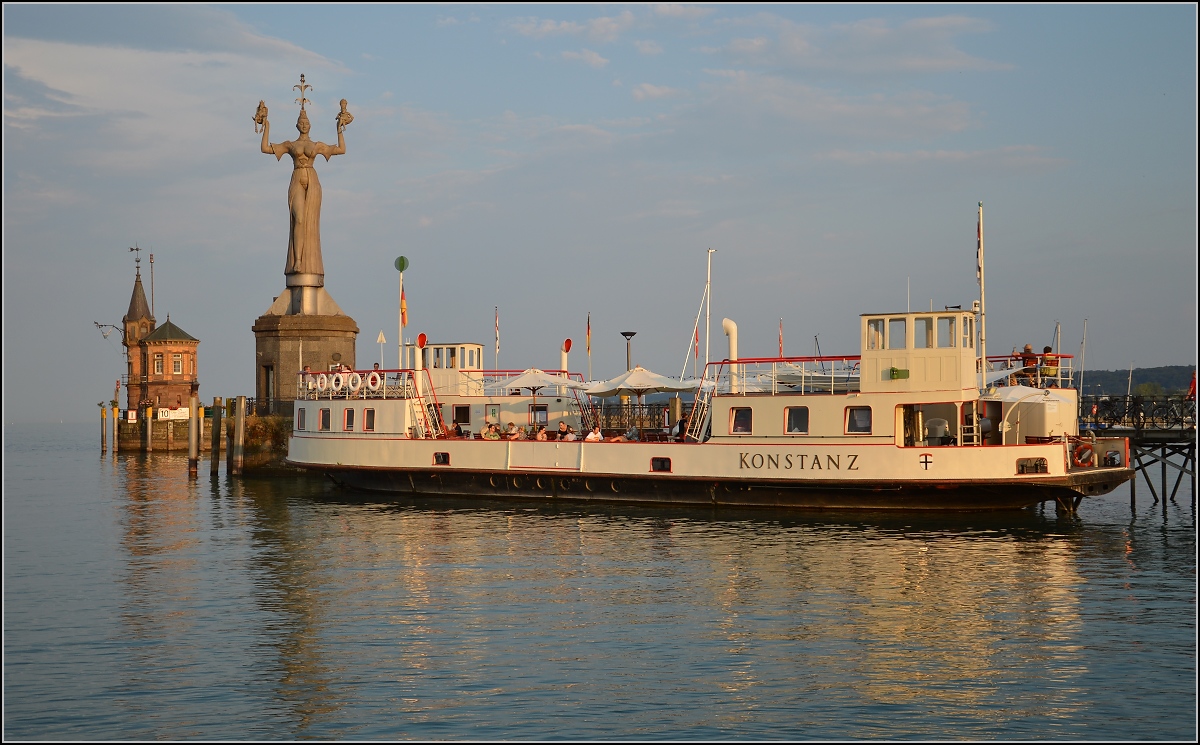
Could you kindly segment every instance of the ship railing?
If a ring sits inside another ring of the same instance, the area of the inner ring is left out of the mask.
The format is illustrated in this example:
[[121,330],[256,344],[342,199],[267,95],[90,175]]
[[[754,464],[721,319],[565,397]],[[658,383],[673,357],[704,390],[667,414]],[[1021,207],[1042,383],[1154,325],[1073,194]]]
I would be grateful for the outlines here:
[[992,386],[1021,385],[1038,388],[1074,388],[1075,372],[1073,366],[1073,354],[1055,354],[1048,356],[1043,353],[1035,353],[1036,361],[1015,351],[1012,355],[987,356],[987,377],[993,377],[993,374],[1008,371],[1008,375],[999,377],[988,384]]
[[808,356],[807,357],[743,358],[733,362],[726,360],[707,364],[701,386],[702,391],[706,389],[719,395],[776,394],[782,393],[821,394],[854,392],[859,390],[859,356]]
[[418,398],[423,391],[426,396],[437,394],[427,370],[397,369],[381,369],[377,370],[355,370],[343,372],[298,372],[296,400],[377,400]]
[[1081,430],[1127,429],[1142,430],[1165,430],[1194,431],[1196,426],[1196,401],[1182,394],[1146,396],[1080,396],[1079,425]]

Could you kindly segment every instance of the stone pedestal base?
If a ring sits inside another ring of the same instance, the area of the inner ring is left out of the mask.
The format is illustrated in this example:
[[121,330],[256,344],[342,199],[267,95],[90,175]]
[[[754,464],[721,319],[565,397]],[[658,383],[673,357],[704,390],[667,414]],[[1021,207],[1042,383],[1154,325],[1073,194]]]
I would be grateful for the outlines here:
[[[256,338],[256,399],[261,413],[267,400],[272,402],[271,412],[289,414],[297,392],[298,373],[307,364],[314,371],[328,371],[332,365],[345,364],[352,368],[356,367],[355,352],[356,337],[359,329],[353,319],[345,315],[279,315],[269,312],[257,318],[252,329]],[[323,293],[325,288],[314,288]]]

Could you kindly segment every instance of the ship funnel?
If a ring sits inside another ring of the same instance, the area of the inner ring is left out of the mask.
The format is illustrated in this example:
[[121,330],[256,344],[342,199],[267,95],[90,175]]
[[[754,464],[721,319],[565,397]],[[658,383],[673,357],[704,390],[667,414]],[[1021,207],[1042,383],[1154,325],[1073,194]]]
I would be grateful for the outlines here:
[[[737,324],[732,320],[725,317],[722,321],[722,328],[724,332],[729,338],[729,353],[728,358],[731,363],[736,363],[738,359],[737,350]],[[731,393],[735,394],[739,392],[738,383],[738,366],[735,364],[731,364]]]
[[[568,367],[568,354],[572,346],[572,340],[568,337],[560,348],[560,367],[563,375],[567,375]],[[558,389],[558,395],[564,395],[565,390],[561,385]]]

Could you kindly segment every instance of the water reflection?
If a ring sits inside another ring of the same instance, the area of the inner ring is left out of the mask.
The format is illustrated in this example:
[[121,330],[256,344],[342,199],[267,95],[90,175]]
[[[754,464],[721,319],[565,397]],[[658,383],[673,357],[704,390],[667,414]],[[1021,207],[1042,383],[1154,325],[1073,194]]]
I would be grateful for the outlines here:
[[[1128,637],[1157,640],[1154,672],[1141,672],[1134,688],[1153,689],[1155,674],[1194,679],[1194,634],[1177,634],[1180,622],[1194,630],[1194,532],[1141,510],[1115,521],[1086,514],[1063,521],[1036,510],[990,515],[812,513],[420,499],[381,503],[307,479],[267,479],[187,478],[185,457],[124,454],[103,463],[113,469],[119,623],[108,636],[120,661],[112,692],[118,737],[523,738],[691,737],[1072,737],[1146,734],[1113,678],[1129,672]],[[1178,505],[1168,518],[1194,526],[1187,507]],[[1146,586],[1149,573],[1188,581]],[[1151,618],[1147,601],[1165,597]]]

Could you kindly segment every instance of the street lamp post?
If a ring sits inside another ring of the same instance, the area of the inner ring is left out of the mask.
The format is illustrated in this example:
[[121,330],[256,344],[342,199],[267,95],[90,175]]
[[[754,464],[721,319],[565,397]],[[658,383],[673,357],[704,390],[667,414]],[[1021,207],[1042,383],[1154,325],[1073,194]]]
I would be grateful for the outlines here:
[[631,370],[631,338],[636,335],[637,332],[631,331],[619,332],[626,338],[627,344],[627,371]]

